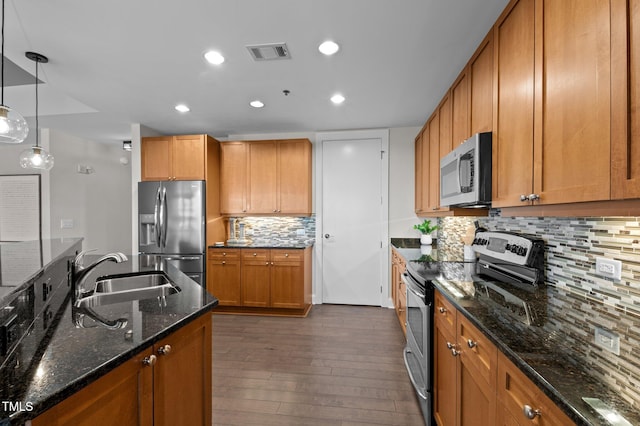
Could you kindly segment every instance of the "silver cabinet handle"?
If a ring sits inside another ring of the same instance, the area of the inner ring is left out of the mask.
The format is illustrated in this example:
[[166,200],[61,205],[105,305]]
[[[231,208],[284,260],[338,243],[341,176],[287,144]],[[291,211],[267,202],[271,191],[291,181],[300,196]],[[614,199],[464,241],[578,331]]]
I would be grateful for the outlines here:
[[527,195],[521,194],[520,197],[520,201],[523,202],[529,201],[529,197]]
[[524,405],[523,408],[523,413],[526,418],[532,420],[536,418],[537,416],[541,416],[542,415],[540,411],[540,410],[533,409],[532,407],[528,405]]
[[530,194],[528,197],[529,200],[532,201],[536,201],[540,199],[540,195],[538,194]]
[[447,309],[443,307],[439,307],[439,311],[442,315],[443,314],[447,312]]
[[167,355],[171,352],[172,348],[171,345],[167,344],[163,345],[164,346],[159,347],[157,351],[159,355]]
[[142,360],[142,363],[146,366],[154,366],[158,358],[153,354],[146,357]]
[[467,342],[467,344],[469,348],[473,348],[477,346],[477,342],[473,341],[472,339],[468,339]]

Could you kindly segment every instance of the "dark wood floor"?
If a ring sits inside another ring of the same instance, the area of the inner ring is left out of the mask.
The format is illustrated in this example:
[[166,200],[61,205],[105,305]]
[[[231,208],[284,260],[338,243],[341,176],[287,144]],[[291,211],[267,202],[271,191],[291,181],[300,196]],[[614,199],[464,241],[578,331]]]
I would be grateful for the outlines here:
[[307,318],[284,318],[251,316],[215,315],[213,321],[213,425],[424,425],[414,392],[404,367],[402,353],[404,338],[393,309],[336,305],[315,305]]

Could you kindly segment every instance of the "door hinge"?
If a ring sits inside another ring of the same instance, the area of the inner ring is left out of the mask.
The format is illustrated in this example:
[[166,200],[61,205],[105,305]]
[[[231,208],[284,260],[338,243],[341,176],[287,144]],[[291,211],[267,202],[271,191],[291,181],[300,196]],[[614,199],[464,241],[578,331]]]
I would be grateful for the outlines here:
[[384,292],[383,291],[383,289],[381,285],[380,287],[380,293]]
[[382,160],[385,152],[384,150],[383,150],[379,151],[381,152],[381,158]]

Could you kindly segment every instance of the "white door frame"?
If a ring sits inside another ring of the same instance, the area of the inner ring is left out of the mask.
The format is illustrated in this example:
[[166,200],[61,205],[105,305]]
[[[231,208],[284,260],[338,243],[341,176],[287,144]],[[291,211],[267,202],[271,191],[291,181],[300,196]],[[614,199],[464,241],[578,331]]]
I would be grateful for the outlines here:
[[382,246],[379,253],[380,263],[380,281],[382,288],[380,296],[380,306],[391,307],[392,303],[390,296],[389,279],[389,239],[388,216],[389,208],[388,204],[389,172],[389,129],[373,129],[367,130],[324,132],[316,134],[315,170],[316,180],[315,202],[316,210],[316,223],[315,264],[319,267],[315,268],[313,304],[321,304],[323,299],[323,253],[324,233],[322,228],[323,220],[322,214],[323,208],[323,142],[328,141],[370,139],[380,139],[383,152],[382,157],[381,183],[382,205],[380,223]]

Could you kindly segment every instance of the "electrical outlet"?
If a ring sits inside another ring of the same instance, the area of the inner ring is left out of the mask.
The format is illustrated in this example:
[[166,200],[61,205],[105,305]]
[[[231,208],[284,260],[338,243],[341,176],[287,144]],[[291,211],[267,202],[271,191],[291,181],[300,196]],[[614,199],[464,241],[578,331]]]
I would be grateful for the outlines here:
[[611,259],[600,257],[596,257],[596,274],[600,276],[612,278],[616,280],[621,280],[621,274],[622,262],[618,260]]
[[616,355],[620,355],[620,339],[618,335],[609,331],[596,327],[595,330],[595,341],[596,345],[605,349],[610,352],[614,353]]

